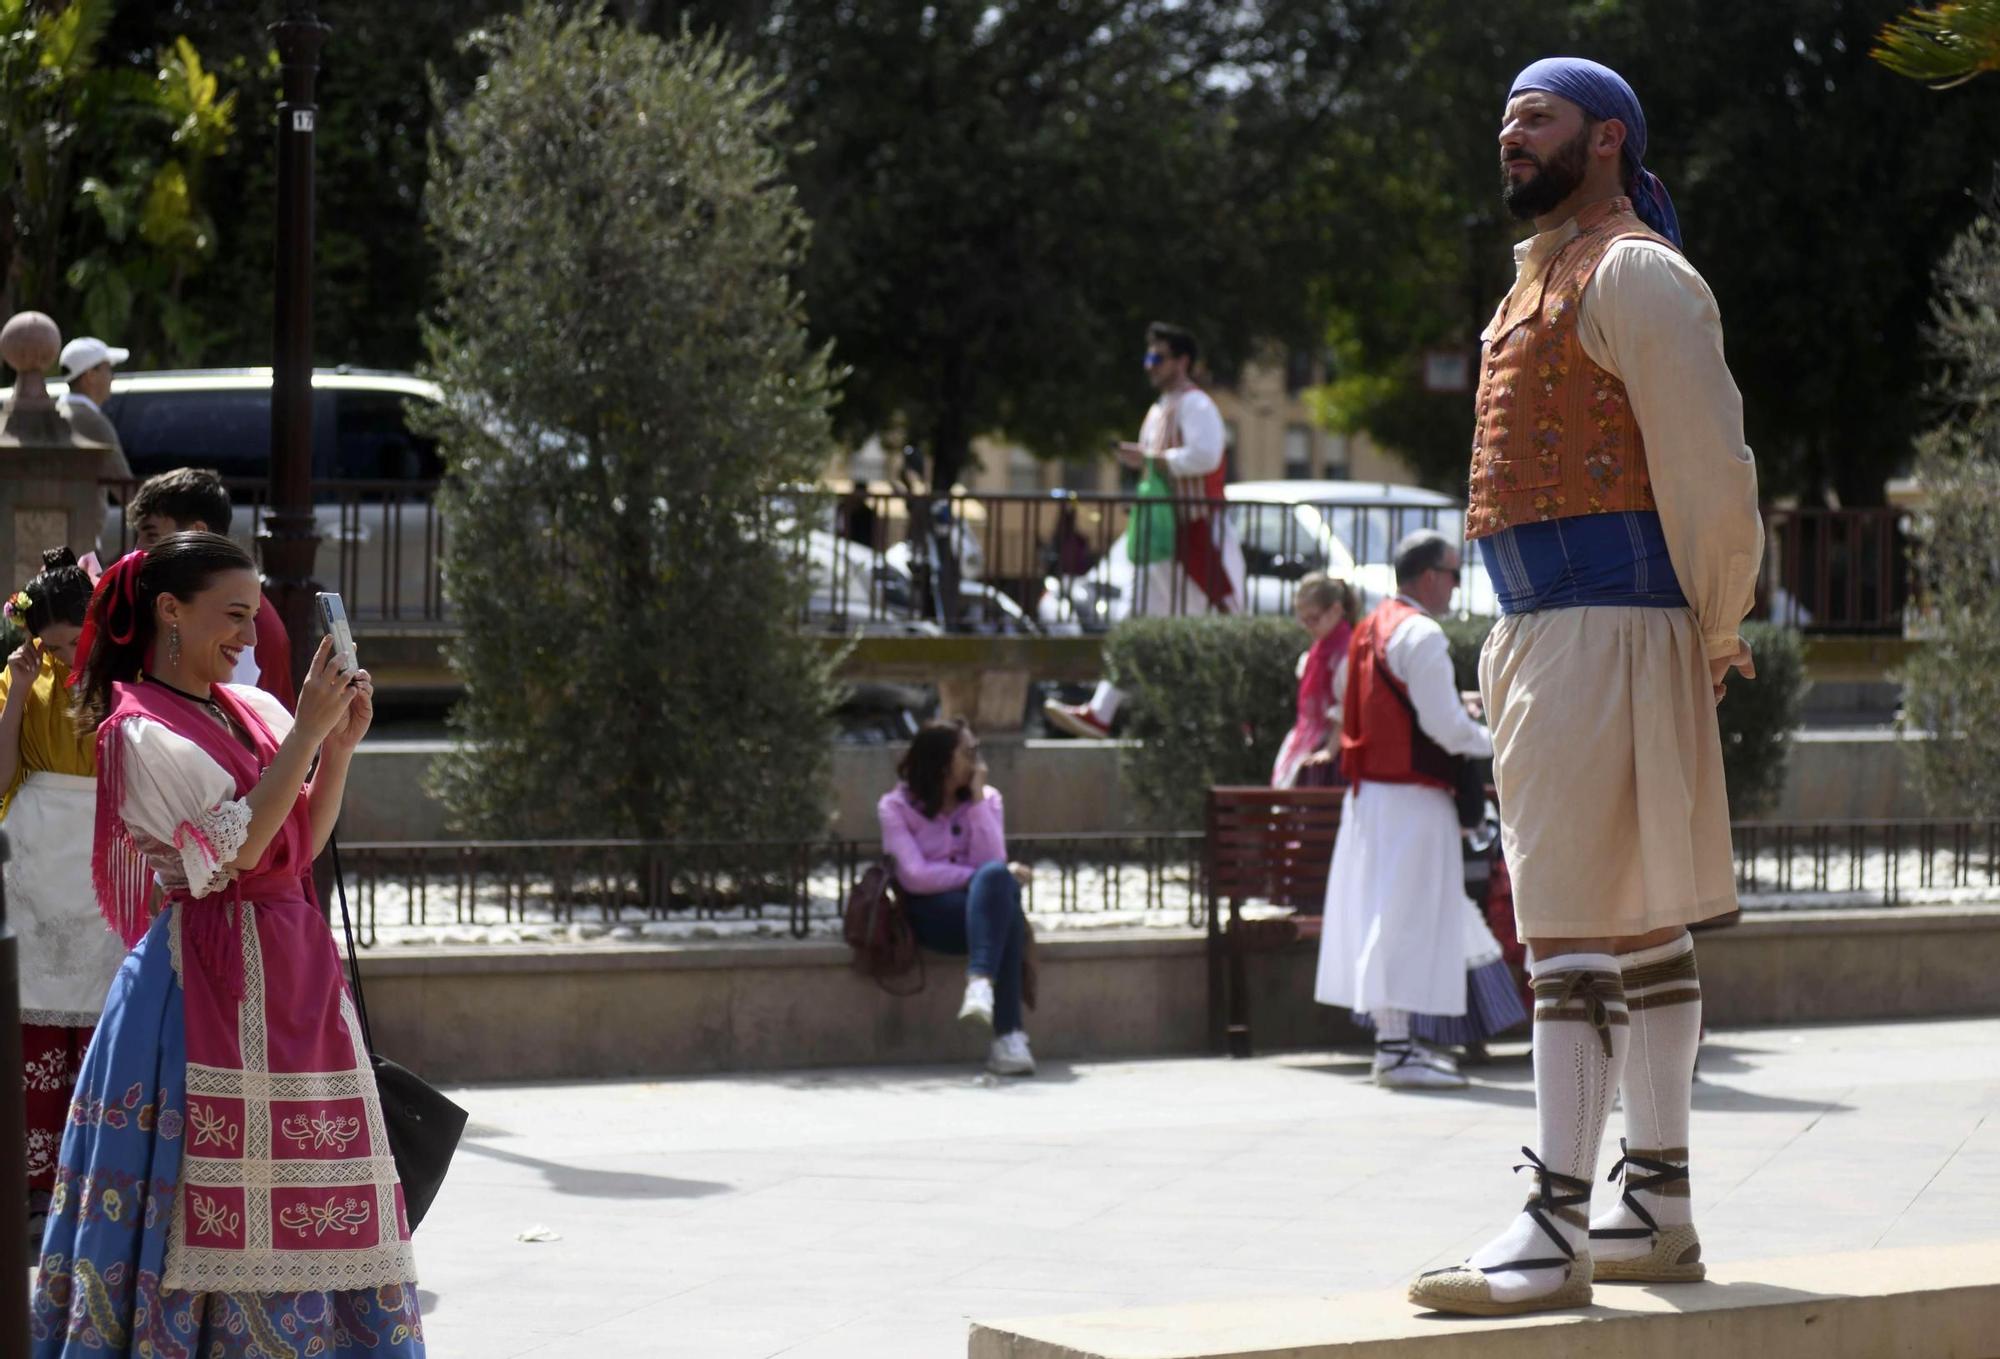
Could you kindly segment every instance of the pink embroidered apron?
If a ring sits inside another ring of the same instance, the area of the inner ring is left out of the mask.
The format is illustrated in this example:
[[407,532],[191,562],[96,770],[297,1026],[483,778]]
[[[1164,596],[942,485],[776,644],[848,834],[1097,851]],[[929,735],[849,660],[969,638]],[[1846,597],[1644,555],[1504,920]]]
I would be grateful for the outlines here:
[[[387,1142],[377,1092],[331,933],[310,899],[311,825],[305,792],[256,866],[202,898],[178,888],[169,898],[172,963],[183,990],[187,1052],[185,1156],[162,1286],[200,1292],[348,1290],[415,1280],[401,1189]],[[255,755],[192,702],[156,685],[120,685],[117,705],[100,732],[99,894],[114,927],[132,930],[131,867],[139,852],[120,818],[107,826],[105,812],[122,805],[122,742],[104,735],[130,716],[148,717],[194,743],[234,779],[237,798],[246,797],[275,757],[279,743],[255,712],[221,685],[213,693],[223,710],[253,739]]]

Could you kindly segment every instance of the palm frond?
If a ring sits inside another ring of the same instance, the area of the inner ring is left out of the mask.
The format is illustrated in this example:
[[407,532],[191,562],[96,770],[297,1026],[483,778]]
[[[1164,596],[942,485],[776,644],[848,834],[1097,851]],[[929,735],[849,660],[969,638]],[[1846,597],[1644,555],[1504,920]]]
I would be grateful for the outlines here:
[[1884,26],[1870,55],[1890,70],[1940,89],[1962,84],[1982,74],[2000,71],[2000,0],[1953,0],[1949,3],[1917,8]]

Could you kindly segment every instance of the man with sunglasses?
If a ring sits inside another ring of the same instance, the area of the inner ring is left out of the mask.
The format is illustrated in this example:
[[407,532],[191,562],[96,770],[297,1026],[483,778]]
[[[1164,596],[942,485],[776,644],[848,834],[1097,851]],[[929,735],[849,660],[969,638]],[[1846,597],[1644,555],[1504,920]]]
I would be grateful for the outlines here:
[[[1119,461],[1136,470],[1157,458],[1174,488],[1177,503],[1174,553],[1167,560],[1134,567],[1130,616],[1186,616],[1240,611],[1247,571],[1242,547],[1222,510],[1226,481],[1226,428],[1214,400],[1192,380],[1200,349],[1193,335],[1183,327],[1157,321],[1148,328],[1144,368],[1159,397],[1147,413],[1137,442],[1121,441],[1113,446]],[[1045,717],[1052,727],[1089,740],[1107,738],[1124,694],[1106,680],[1087,704],[1045,703]]]
[[[1450,1057],[1418,1040],[1412,1020],[1451,1021],[1467,1014],[1469,971],[1500,959],[1500,946],[1478,919],[1464,889],[1462,848],[1456,799],[1461,759],[1490,757],[1493,739],[1470,714],[1458,690],[1446,635],[1435,618],[1447,611],[1461,575],[1458,549],[1444,534],[1425,528],[1403,538],[1394,555],[1398,594],[1379,605],[1356,628],[1335,689],[1342,694],[1341,770],[1349,783],[1328,882],[1315,1000],[1363,1015],[1376,1028],[1375,1083],[1399,1089],[1455,1088],[1467,1084]],[[1518,1000],[1508,1018],[1521,1018]]]

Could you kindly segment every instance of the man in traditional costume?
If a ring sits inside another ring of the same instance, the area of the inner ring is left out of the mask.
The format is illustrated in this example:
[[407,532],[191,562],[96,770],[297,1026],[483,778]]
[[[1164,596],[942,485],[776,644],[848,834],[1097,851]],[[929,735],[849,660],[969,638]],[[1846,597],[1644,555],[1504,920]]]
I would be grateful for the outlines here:
[[[1116,454],[1125,465],[1137,469],[1157,458],[1174,489],[1176,514],[1174,551],[1167,559],[1134,568],[1130,615],[1155,617],[1239,613],[1244,610],[1246,567],[1242,544],[1222,511],[1226,480],[1226,428],[1214,400],[1193,381],[1192,370],[1199,357],[1198,343],[1186,328],[1158,322],[1148,328],[1147,376],[1159,395],[1144,420],[1138,442],[1119,442]],[[1105,739],[1125,695],[1103,680],[1087,704],[1070,705],[1051,700],[1043,707],[1050,726],[1086,739]]]
[[1461,577],[1458,549],[1435,529],[1408,535],[1394,551],[1398,593],[1371,612],[1356,629],[1336,685],[1343,694],[1341,771],[1349,783],[1328,881],[1315,1000],[1350,1009],[1377,1032],[1372,1078],[1382,1086],[1409,1089],[1455,1088],[1467,1084],[1454,1062],[1431,1043],[1480,1041],[1526,1018],[1498,945],[1466,894],[1456,791],[1463,759],[1491,756],[1489,732],[1469,715],[1458,690],[1446,635],[1434,618],[1445,611]]
[[[1725,364],[1717,304],[1681,251],[1678,224],[1664,186],[1642,167],[1647,125],[1626,81],[1598,63],[1563,57],[1533,63],[1512,84],[1499,137],[1505,202],[1538,233],[1517,248],[1517,279],[1484,335],[1467,523],[1494,580],[1503,612],[1482,653],[1481,686],[1494,737],[1504,847],[1535,990],[1534,1056],[1540,1147],[1526,1152],[1540,1184],[1521,1215],[1463,1265],[1420,1275],[1409,1297],[1434,1310],[1494,1315],[1587,1305],[1593,1279],[1669,1282],[1704,1276],[1689,1194],[1689,1112],[1701,997],[1687,926],[1736,909],[1716,705],[1729,669],[1755,674],[1738,626],[1751,607],[1762,542],[1753,459],[1744,444],[1741,399]],[[1621,1201],[1594,1221],[1586,1216],[1613,1092],[1623,1092]]]

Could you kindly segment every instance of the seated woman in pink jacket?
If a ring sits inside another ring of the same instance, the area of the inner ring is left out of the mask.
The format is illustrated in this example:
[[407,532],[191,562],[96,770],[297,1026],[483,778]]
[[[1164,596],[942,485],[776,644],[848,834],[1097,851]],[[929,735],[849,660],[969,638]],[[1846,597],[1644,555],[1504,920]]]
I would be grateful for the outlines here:
[[1032,876],[1028,867],[1007,862],[1002,795],[986,785],[987,769],[970,728],[961,722],[931,722],[917,733],[898,769],[902,782],[877,802],[885,853],[891,857],[915,936],[926,949],[968,956],[968,979],[959,1019],[991,1027],[994,1034],[987,1066],[998,1075],[1032,1075],[1036,1067],[1022,1023],[1022,973],[1026,935],[1020,892]]

